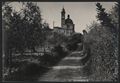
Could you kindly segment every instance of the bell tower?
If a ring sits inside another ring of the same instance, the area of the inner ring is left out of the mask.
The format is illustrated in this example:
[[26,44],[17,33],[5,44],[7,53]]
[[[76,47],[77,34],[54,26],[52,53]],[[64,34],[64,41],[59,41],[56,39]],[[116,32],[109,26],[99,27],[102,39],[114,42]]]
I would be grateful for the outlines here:
[[61,13],[61,25],[62,29],[65,24],[65,11],[64,6]]

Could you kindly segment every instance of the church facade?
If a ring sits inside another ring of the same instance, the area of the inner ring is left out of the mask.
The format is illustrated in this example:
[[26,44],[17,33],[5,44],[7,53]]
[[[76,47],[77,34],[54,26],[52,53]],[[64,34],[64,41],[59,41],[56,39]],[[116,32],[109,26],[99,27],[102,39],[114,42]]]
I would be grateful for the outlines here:
[[70,15],[67,16],[67,20],[65,17],[65,13],[66,13],[64,8],[63,7],[61,14],[61,27],[54,27],[53,26],[54,32],[65,35],[66,36],[70,36],[75,32],[74,29],[75,26],[73,22],[70,18]]

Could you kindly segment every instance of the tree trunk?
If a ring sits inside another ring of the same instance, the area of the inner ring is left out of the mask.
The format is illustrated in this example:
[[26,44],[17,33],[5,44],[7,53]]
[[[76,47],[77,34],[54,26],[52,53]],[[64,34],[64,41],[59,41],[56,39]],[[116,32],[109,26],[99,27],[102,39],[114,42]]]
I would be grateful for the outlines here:
[[11,74],[12,64],[12,53],[10,49],[9,51],[9,74]]

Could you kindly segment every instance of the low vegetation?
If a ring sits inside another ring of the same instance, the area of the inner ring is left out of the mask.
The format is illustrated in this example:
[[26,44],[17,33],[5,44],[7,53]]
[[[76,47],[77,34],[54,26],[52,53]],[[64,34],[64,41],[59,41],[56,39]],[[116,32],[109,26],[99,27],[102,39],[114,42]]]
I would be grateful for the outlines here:
[[73,51],[77,50],[78,46],[79,45],[77,44],[82,42],[82,37],[84,36],[80,33],[76,33],[74,34],[70,37],[69,38],[67,42],[67,45],[66,46],[68,50]]
[[[98,17],[97,17],[101,24],[95,22],[90,25],[92,26],[89,26],[89,30],[90,29],[87,36],[86,37],[86,42],[89,43],[91,51],[91,68],[92,72],[91,76],[89,76],[90,81],[117,81],[118,79],[118,31],[115,29],[118,29],[118,27],[119,26],[113,25],[118,23],[118,21],[117,17],[116,17],[112,17],[112,19],[110,14],[105,12],[104,10],[105,10],[100,3],[98,3],[96,4],[98,12]],[[114,13],[116,16],[118,16],[118,11],[117,11],[114,10],[118,10],[118,4],[116,4],[114,8],[110,11],[116,11]],[[106,16],[105,18],[101,18],[104,16]],[[111,22],[113,22],[112,20],[114,19],[114,23]],[[113,14],[111,15],[113,16]]]
[[19,66],[17,68],[18,70],[14,72],[9,75],[8,74],[5,78],[6,81],[29,81],[27,80],[32,81],[37,80],[37,76],[38,77],[45,73],[45,72],[49,70],[48,68],[40,65],[41,64],[32,63],[25,61],[23,62],[19,62],[15,65]]

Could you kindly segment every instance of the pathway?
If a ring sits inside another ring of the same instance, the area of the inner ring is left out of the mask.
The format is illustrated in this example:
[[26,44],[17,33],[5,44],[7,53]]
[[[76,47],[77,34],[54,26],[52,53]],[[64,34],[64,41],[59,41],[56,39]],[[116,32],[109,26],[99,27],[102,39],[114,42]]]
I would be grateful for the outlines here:
[[75,51],[77,52],[73,52],[69,55],[64,58],[59,62],[57,66],[53,66],[50,70],[37,80],[40,81],[52,81],[67,82],[71,82],[84,81],[88,81],[87,77],[86,77],[87,75],[85,73],[85,68],[87,65],[87,62],[85,62],[86,64],[83,64],[82,59],[85,58],[86,55],[85,54],[84,56],[82,51]]

